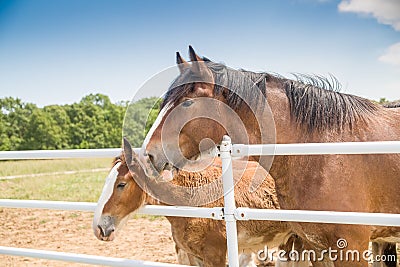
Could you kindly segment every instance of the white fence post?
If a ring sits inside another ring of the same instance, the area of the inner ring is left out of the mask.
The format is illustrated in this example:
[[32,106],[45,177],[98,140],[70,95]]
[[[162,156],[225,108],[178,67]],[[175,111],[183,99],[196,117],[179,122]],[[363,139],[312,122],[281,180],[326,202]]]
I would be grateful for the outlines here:
[[232,149],[231,138],[225,135],[221,143],[220,150],[220,155],[222,163],[222,174],[224,197],[224,217],[226,224],[227,250],[229,267],[239,267],[238,252],[238,248],[237,227],[235,215],[236,205],[235,206],[234,184],[232,164],[231,147]]

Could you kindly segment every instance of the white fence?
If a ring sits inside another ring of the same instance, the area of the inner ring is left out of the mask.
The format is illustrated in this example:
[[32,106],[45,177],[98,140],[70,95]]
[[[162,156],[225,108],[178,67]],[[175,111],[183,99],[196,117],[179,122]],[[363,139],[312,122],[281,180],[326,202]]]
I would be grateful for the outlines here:
[[[276,210],[241,208],[235,208],[232,169],[232,156],[259,155],[307,155],[330,154],[377,154],[400,153],[400,141],[370,142],[335,143],[291,144],[261,145],[231,145],[230,137],[225,136],[221,145],[220,152],[222,161],[224,194],[224,207],[209,208],[189,207],[147,206],[139,211],[143,214],[207,218],[226,221],[229,266],[238,267],[238,252],[236,220],[266,220],[350,224],[358,224],[392,226],[400,226],[400,214],[317,211],[293,210]],[[93,264],[116,266],[184,266],[180,265],[140,261],[104,257],[39,250],[5,247],[0,247],[0,254],[34,257],[48,259]],[[101,157],[113,157],[120,153],[122,149],[104,149],[100,150],[32,151],[0,152],[0,160],[9,159],[27,159]],[[97,203],[29,200],[14,200],[0,199],[0,207],[27,208],[39,208],[86,211],[93,211]]]
[[[0,160],[17,160],[40,159],[48,159],[71,158],[100,158],[115,157],[121,154],[122,150],[121,148],[109,148],[105,149],[80,149],[58,150],[41,150],[19,151],[0,151]],[[139,149],[135,149],[135,153],[139,151]]]

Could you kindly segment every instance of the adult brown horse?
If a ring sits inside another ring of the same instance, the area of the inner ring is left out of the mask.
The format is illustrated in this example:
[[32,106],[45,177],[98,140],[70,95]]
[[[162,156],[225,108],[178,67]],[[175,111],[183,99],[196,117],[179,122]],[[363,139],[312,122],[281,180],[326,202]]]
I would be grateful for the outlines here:
[[[233,143],[306,143],[400,140],[400,110],[384,108],[363,98],[330,90],[333,84],[321,78],[310,78],[310,83],[291,80],[275,75],[231,69],[223,65],[198,56],[190,46],[189,52],[192,63],[186,63],[177,52],[180,74],[173,83],[165,96],[159,116],[146,138],[141,158],[149,176],[155,177],[162,173],[168,173],[183,166],[182,159],[191,159],[211,145],[202,148],[202,140],[211,140],[215,143],[219,143],[223,135],[228,133],[232,137]],[[261,156],[261,163],[275,179],[279,201],[284,209],[400,213],[400,195],[398,191],[400,187],[400,154],[388,155],[332,155],[310,156],[276,156],[273,160]],[[361,252],[367,248],[372,231],[375,239],[399,242],[400,234],[397,228],[304,223],[291,223],[292,229],[305,240],[308,248],[323,251],[330,248],[335,249],[339,239],[347,239],[347,251],[356,250]],[[366,261],[338,260],[333,261],[325,254],[324,260],[315,262],[314,266],[366,266]],[[243,139],[243,129],[234,126],[240,120],[248,137]],[[214,114],[212,118],[201,115],[204,110]],[[171,122],[184,117],[182,125]],[[252,83],[249,87],[248,79]]]

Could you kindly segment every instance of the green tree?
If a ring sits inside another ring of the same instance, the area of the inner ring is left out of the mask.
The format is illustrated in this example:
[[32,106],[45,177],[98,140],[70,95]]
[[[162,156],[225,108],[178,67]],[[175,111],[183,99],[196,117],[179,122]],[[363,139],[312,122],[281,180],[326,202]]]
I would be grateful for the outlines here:
[[1,150],[19,150],[24,141],[27,131],[26,125],[28,125],[30,117],[35,110],[37,109],[36,105],[29,103],[24,103],[18,98],[7,97],[0,100],[0,107],[2,115],[1,117],[2,119],[0,134],[1,134],[0,147]]
[[380,98],[379,102],[378,103],[383,105],[384,104],[389,103],[389,101],[385,98]]
[[126,108],[124,102],[118,104],[112,104],[108,96],[100,94],[92,94],[85,96],[80,102],[68,106],[67,110],[71,123],[69,130],[70,142],[73,148],[98,148],[117,147],[121,145],[122,127],[123,116]]
[[[82,98],[80,102],[67,105],[52,105],[39,108],[35,105],[30,103],[24,103],[19,99],[15,99],[11,97],[0,99],[0,150],[58,149],[73,148],[98,148],[117,147],[121,146],[122,126],[129,102],[112,103],[108,96],[101,94],[91,94]],[[156,98],[145,98],[130,105],[126,115],[127,133],[135,140],[134,145],[141,146],[145,136],[158,114],[160,101]]]
[[23,142],[20,149],[54,149],[63,148],[62,133],[61,128],[51,116],[50,114],[43,109],[35,109],[31,115],[28,123],[26,127],[27,129]]
[[49,106],[45,106],[43,109],[46,115],[50,117],[51,123],[51,131],[55,134],[54,139],[57,139],[57,142],[53,148],[62,149],[70,148],[70,138],[68,133],[71,122],[66,110],[66,106],[51,105]]
[[125,118],[124,122],[123,135],[128,138],[132,145],[136,147],[142,146],[145,136],[154,122],[158,114],[160,102],[158,98],[153,97],[151,98],[146,98],[142,99],[130,104],[127,109]]

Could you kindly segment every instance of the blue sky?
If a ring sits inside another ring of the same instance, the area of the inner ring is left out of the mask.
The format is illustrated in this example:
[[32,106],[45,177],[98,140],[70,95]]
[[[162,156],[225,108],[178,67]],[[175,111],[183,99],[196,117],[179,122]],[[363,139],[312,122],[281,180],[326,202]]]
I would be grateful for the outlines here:
[[130,100],[138,88],[151,76],[175,63],[175,52],[180,50],[186,58],[189,43],[198,53],[234,68],[242,68],[255,71],[268,71],[288,75],[293,72],[334,75],[342,82],[344,92],[374,99],[385,97],[389,99],[400,99],[400,0],[345,0],[341,1],[327,0],[213,1],[83,1],[66,0],[0,1],[0,97],[10,96],[20,98],[24,101],[42,105],[72,103],[91,93],[103,93],[109,95],[112,101]]

